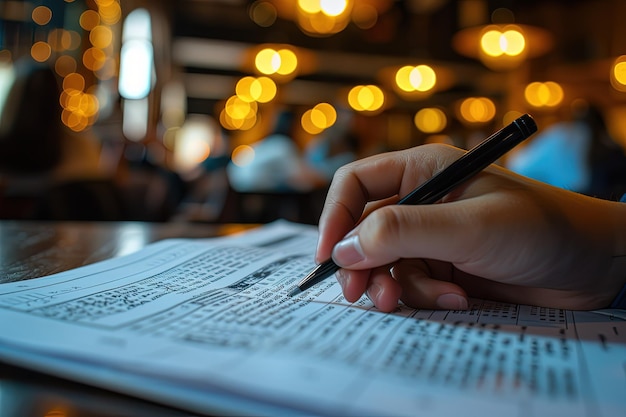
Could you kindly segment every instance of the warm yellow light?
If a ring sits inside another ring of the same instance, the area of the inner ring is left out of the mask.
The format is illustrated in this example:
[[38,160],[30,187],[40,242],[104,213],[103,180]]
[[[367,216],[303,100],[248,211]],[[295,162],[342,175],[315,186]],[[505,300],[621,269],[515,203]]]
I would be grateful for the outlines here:
[[72,89],[62,91],[60,102],[63,108],[61,119],[64,124],[74,131],[82,131],[94,123],[97,117],[100,106],[98,99],[95,95]]
[[299,8],[300,9],[306,13],[313,14],[315,14],[321,12],[321,4],[320,0],[298,0],[297,4]]
[[525,38],[522,33],[516,30],[508,30],[503,33],[504,42],[505,46],[503,50],[506,55],[512,56],[516,56],[520,55],[524,51],[526,44]]
[[109,2],[99,2],[98,7],[98,12],[101,20],[103,24],[114,25],[120,21],[122,14],[121,7],[119,3],[115,1],[111,1]]
[[248,118],[257,111],[257,107],[255,102],[249,102],[242,100],[236,96],[231,96],[227,101],[225,105],[225,109],[227,114],[234,119],[244,119]]
[[258,71],[263,74],[268,75],[290,76],[295,74],[298,66],[298,58],[296,54],[293,50],[286,48],[282,48],[277,50],[272,48],[263,48],[255,55],[255,66]]
[[429,65],[420,65],[416,66],[402,66],[396,73],[395,78],[396,86],[405,92],[426,92],[432,90],[436,83],[437,79],[435,71]]
[[626,55],[622,55],[615,59],[611,67],[610,75],[610,79],[612,87],[616,90],[622,92],[626,92]]
[[277,51],[271,48],[265,48],[258,52],[255,58],[255,66],[259,72],[267,75],[276,73],[276,72],[280,66],[280,56]]
[[39,62],[43,62],[49,59],[51,55],[51,51],[52,51],[50,46],[47,42],[39,41],[32,45],[31,50],[31,55],[33,59]]
[[395,79],[396,85],[402,90],[407,92],[414,91],[413,87],[410,81],[410,74],[414,67],[410,66],[403,66],[396,72]]
[[492,29],[486,31],[481,38],[480,43],[482,49],[485,54],[492,57],[498,57],[503,55],[512,56],[518,56],[525,50],[525,39],[522,33],[515,29],[510,29],[503,32],[497,29]]
[[336,122],[337,116],[335,108],[331,105],[327,103],[319,103],[313,108],[306,111],[301,118],[301,125],[305,131],[311,134],[317,134],[330,127]]
[[252,83],[257,79],[251,76],[247,76],[240,79],[237,83],[235,87],[235,93],[241,100],[249,102],[256,101],[251,92]]
[[223,127],[230,130],[247,130],[251,128],[256,124],[257,118],[258,104],[254,101],[248,102],[235,95],[228,99],[220,113],[220,122]]
[[104,65],[106,61],[106,55],[101,49],[95,48],[89,48],[84,52],[83,57],[83,63],[86,68],[92,71],[96,71],[101,69]]
[[357,93],[356,99],[360,107],[364,110],[368,110],[372,108],[375,104],[375,98],[373,90],[366,86],[359,90],[358,95]]
[[502,33],[497,30],[489,30],[484,33],[480,40],[480,45],[485,54],[493,57],[502,55],[502,49],[500,44],[500,40]]
[[262,103],[266,103],[272,100],[276,97],[277,91],[277,87],[274,81],[267,77],[258,77],[253,83],[250,90],[252,95],[256,101]]
[[353,6],[353,0],[298,0],[296,11],[296,21],[302,30],[311,35],[328,35],[339,32],[345,28],[350,20],[351,11]]
[[241,167],[245,166],[249,164],[254,160],[255,156],[255,151],[251,146],[247,145],[238,145],[233,151],[231,157],[232,162],[237,166]]
[[424,108],[417,112],[414,118],[414,122],[417,128],[421,131],[425,133],[437,133],[441,131],[445,128],[447,123],[447,119],[445,113],[441,110],[437,108]]
[[347,0],[319,0],[321,12],[328,16],[334,17],[339,16],[345,12],[347,8],[348,4]]
[[337,117],[337,113],[334,107],[328,103],[318,103],[313,109],[313,120],[324,120],[319,124],[325,128],[331,127],[336,121]]
[[71,73],[66,76],[63,80],[63,90],[72,90],[83,91],[85,87],[85,79],[81,74],[77,73]]
[[524,95],[527,102],[534,107],[554,107],[559,105],[562,101],[564,97],[564,93],[562,87],[558,84],[549,80],[548,82],[535,82],[531,83],[525,88]]
[[269,77],[260,77],[256,78],[251,76],[241,78],[236,85],[235,91],[237,96],[241,99],[248,102],[255,101],[262,103],[266,103],[272,100],[276,96],[277,90],[276,84]]
[[31,16],[33,21],[37,24],[42,26],[48,24],[52,17],[52,11],[48,7],[44,6],[38,6],[33,9]]
[[436,75],[433,69],[426,65],[419,65],[411,70],[409,78],[410,83],[414,90],[423,92],[431,90],[435,86],[436,80]]
[[307,109],[303,114],[301,118],[301,125],[304,131],[308,133],[313,135],[321,133],[324,129],[323,127],[317,126],[313,119],[313,109]]
[[623,85],[626,85],[626,62],[619,62],[614,66],[613,70],[613,74],[617,82],[618,82]]
[[111,45],[113,40],[113,34],[111,29],[106,26],[100,25],[93,28],[89,36],[90,41],[92,45],[98,48],[103,49]]
[[94,10],[88,9],[82,13],[79,19],[79,23],[82,28],[87,31],[91,31],[95,27],[100,24],[100,17],[98,13]]
[[257,120],[257,113],[252,113],[248,118],[240,119],[232,118],[226,111],[226,109],[222,109],[220,113],[219,120],[221,125],[225,128],[229,130],[248,130],[252,128],[256,124]]
[[384,93],[379,87],[372,85],[368,85],[364,86],[357,86],[351,89],[348,95],[348,100],[349,104],[354,110],[366,112],[374,112],[381,109],[384,103]]
[[485,97],[477,97],[473,98],[468,98],[462,101],[459,109],[461,118],[466,121],[472,123],[483,123],[491,121],[495,117],[496,109],[495,104],[489,99]]
[[276,73],[283,75],[287,75],[291,74],[295,72],[297,68],[298,60],[296,54],[292,50],[288,49],[281,49],[277,51],[279,56],[279,64]]
[[221,109],[219,116],[219,121],[222,127],[229,130],[237,130],[245,124],[245,120],[236,120],[231,117],[226,113],[225,109]]

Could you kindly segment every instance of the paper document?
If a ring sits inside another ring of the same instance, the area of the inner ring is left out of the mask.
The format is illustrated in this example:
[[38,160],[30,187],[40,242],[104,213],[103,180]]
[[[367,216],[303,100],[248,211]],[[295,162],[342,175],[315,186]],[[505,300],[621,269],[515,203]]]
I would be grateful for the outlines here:
[[199,413],[214,414],[253,415],[516,416],[568,416],[609,417],[626,415],[626,322],[623,310],[582,312],[473,300],[468,311],[417,310],[401,307],[389,315],[377,311],[366,297],[353,304],[345,300],[335,279],[329,279],[292,299],[286,296],[296,283],[314,267],[317,228],[279,221],[237,236],[209,239],[173,239],[156,242],[135,253],[46,277],[0,285],[0,358],[5,361]]

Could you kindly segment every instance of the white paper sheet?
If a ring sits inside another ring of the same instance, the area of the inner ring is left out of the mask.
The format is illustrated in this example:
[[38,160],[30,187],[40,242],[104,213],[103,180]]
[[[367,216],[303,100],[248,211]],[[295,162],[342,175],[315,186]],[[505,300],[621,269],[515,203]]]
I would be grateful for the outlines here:
[[285,295],[312,267],[317,234],[315,227],[277,222],[240,236],[212,239],[176,239],[157,242],[133,254],[43,278],[0,285],[0,358],[25,366],[202,413],[266,415],[324,415],[447,416],[451,415],[580,416],[626,416],[626,322],[622,311],[580,312],[473,300],[469,311],[437,311],[400,308],[393,314],[379,313],[365,297],[352,305],[343,298],[334,278],[326,281],[293,299]]

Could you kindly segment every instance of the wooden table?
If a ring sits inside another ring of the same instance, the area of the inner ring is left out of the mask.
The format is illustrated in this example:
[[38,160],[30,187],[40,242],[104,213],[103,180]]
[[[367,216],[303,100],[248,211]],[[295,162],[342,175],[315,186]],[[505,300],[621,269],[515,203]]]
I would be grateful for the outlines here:
[[[225,225],[182,223],[149,223],[127,222],[120,223],[62,222],[36,222],[0,221],[0,283],[30,279],[55,273],[133,252],[156,240],[179,237],[198,238],[226,235],[249,229],[254,225]],[[16,367],[0,361],[0,417],[42,417],[46,416],[63,417],[182,417],[190,414],[115,393],[106,391]]]

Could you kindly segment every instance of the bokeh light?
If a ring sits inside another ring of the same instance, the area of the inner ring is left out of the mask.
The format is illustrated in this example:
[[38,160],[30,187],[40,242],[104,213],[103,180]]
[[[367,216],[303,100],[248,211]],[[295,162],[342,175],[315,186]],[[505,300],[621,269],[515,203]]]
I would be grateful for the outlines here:
[[242,167],[247,165],[251,163],[254,159],[255,155],[255,151],[251,146],[247,145],[238,145],[233,151],[231,155],[231,159],[233,163],[237,166]]
[[610,79],[612,87],[616,90],[622,92],[626,92],[626,55],[622,55],[615,59],[611,66],[610,75]]
[[38,6],[34,8],[31,14],[32,20],[37,24],[43,26],[49,23],[52,18],[52,12],[49,7],[43,6]]
[[236,94],[241,100],[249,102],[254,101],[261,103],[267,103],[275,98],[277,91],[277,87],[273,80],[267,77],[258,77],[246,76],[239,80],[236,85],[235,90]]
[[518,29],[509,29],[502,31],[495,29],[490,29],[485,32],[481,38],[481,48],[486,55],[493,57],[498,57],[503,55],[512,56],[517,56],[523,53],[526,45],[524,36]]
[[545,82],[532,82],[524,89],[524,96],[526,100],[531,106],[539,108],[542,107],[556,107],[563,101],[564,95],[563,89],[558,83],[551,81]]
[[100,15],[94,10],[88,9],[82,13],[79,19],[79,23],[82,28],[87,31],[90,31],[98,25],[100,24]]
[[263,48],[256,54],[255,61],[255,66],[258,71],[263,74],[268,75],[276,74],[281,76],[294,75],[298,66],[298,59],[296,54],[293,50],[286,48],[282,48],[277,50],[273,48]]
[[311,109],[305,111],[301,118],[301,126],[308,134],[317,134],[334,125],[337,119],[337,113],[334,107],[328,103],[319,103]]
[[348,104],[355,110],[361,112],[376,112],[383,107],[385,100],[384,92],[377,86],[373,85],[360,85],[352,88],[348,94]]
[[40,62],[45,62],[50,58],[52,50],[51,46],[46,42],[40,41],[33,44],[31,48],[31,55],[34,60]]
[[494,103],[491,99],[484,97],[470,97],[462,101],[459,107],[459,113],[460,119],[470,123],[485,123],[491,121],[495,117],[496,111],[496,107]]
[[420,65],[416,66],[403,66],[396,72],[395,81],[397,86],[402,90],[406,92],[411,92],[415,91],[424,92],[428,91],[434,88],[437,79],[435,71],[430,66],[424,65]]
[[444,112],[438,108],[424,108],[417,112],[414,118],[414,123],[419,130],[425,133],[437,133],[442,131],[447,126],[447,118]]

